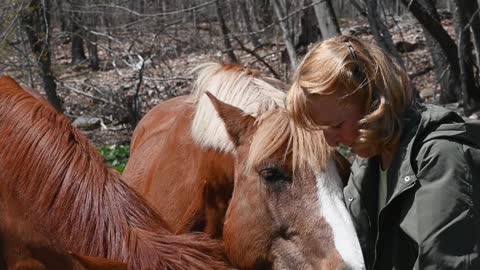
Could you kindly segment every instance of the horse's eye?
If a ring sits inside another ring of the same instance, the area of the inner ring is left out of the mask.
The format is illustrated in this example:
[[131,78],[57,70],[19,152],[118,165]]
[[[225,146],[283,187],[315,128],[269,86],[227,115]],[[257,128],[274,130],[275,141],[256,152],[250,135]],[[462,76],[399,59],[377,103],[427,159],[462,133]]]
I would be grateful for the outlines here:
[[270,183],[278,183],[278,182],[287,180],[287,176],[283,171],[278,168],[266,168],[259,171],[259,175],[266,181]]

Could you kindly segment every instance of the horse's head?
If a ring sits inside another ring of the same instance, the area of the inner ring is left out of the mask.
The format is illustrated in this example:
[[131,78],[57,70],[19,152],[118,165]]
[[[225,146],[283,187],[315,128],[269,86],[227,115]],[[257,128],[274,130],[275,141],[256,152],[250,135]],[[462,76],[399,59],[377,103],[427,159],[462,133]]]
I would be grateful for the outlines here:
[[233,195],[226,215],[223,235],[227,253],[231,261],[240,268],[254,269],[258,268],[291,269],[364,269],[364,264],[360,247],[352,222],[343,201],[342,183],[334,162],[333,152],[325,143],[321,133],[304,132],[292,126],[285,112],[279,109],[267,113],[257,118],[244,114],[242,110],[224,103],[209,95],[217,111],[224,122],[227,131],[235,147],[235,185]]

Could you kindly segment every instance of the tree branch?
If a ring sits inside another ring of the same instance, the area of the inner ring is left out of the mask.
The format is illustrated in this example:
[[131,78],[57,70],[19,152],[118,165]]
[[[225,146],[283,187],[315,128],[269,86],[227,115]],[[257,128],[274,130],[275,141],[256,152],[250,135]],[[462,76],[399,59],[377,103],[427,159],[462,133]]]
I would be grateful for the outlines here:
[[234,37],[234,38],[237,42],[239,45],[241,49],[255,57],[256,59],[266,66],[269,71],[271,72],[274,77],[280,80],[281,80],[281,78],[280,76],[271,65],[266,62],[263,57],[262,57],[257,53],[253,50],[246,47],[244,45],[237,37]]

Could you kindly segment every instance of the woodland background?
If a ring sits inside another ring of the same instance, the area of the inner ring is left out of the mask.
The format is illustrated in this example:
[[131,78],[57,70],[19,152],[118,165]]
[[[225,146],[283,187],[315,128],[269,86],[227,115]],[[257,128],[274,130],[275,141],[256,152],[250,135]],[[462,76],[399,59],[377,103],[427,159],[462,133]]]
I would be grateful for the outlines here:
[[112,165],[119,166],[128,158],[129,139],[136,124],[147,111],[162,100],[189,92],[192,77],[187,71],[199,64],[210,60],[236,63],[261,70],[286,82],[311,43],[343,33],[360,37],[371,42],[375,42],[395,57],[406,67],[420,97],[427,102],[439,104],[456,110],[467,117],[478,118],[480,107],[480,17],[479,0],[203,0],[0,0],[0,74],[11,76],[25,86],[40,90],[45,97],[89,136]]

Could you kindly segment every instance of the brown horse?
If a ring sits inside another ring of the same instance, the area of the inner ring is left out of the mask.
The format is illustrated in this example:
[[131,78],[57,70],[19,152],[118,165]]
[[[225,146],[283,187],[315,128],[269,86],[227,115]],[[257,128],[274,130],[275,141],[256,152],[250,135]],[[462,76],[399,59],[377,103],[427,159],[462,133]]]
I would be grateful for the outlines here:
[[[342,184],[334,161],[336,154],[326,145],[321,132],[306,133],[292,125],[282,107],[285,95],[283,83],[240,67],[210,63],[202,66],[197,70],[198,77],[193,95],[171,99],[159,104],[142,119],[133,136],[131,148],[131,156],[124,173],[125,179],[163,214],[168,224],[177,232],[200,230],[214,237],[223,238],[228,257],[235,266],[244,269],[344,269],[363,269],[364,265],[360,248],[353,226],[343,201]],[[243,109],[238,109],[214,99],[215,107],[205,94],[206,90],[211,91],[216,97]]]
[[9,77],[0,77],[0,249],[4,263],[10,269],[73,269],[82,268],[70,255],[78,259],[83,266],[92,269],[229,269],[223,259],[223,246],[200,233],[177,235],[171,233],[161,216],[122,181],[120,176],[106,167],[101,156],[82,134],[70,125],[70,121],[43,100],[36,99],[24,91]]
[[284,93],[276,89],[285,87],[280,81],[266,78],[257,78],[257,74],[236,66],[208,63],[198,67],[198,77],[195,83],[195,90],[192,95],[173,98],[162,103],[151,110],[140,122],[134,132],[131,144],[131,155],[124,172],[124,179],[139,192],[160,211],[172,229],[178,233],[189,231],[203,231],[215,238],[221,237],[224,217],[233,189],[233,157],[231,153],[234,147],[229,139],[222,121],[217,115],[209,100],[204,94],[207,89],[227,102],[237,105],[254,115],[283,104]]

